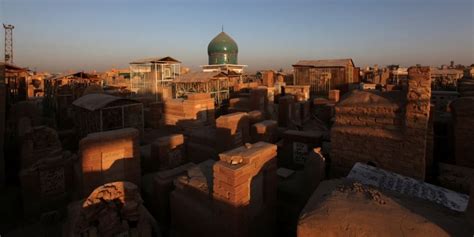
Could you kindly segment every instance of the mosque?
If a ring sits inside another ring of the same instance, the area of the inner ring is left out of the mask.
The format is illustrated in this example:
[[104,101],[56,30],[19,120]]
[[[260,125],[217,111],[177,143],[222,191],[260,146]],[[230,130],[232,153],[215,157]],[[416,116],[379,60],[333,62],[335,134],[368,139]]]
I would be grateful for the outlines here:
[[238,65],[238,46],[234,39],[222,30],[217,36],[212,39],[208,46],[208,65],[203,65],[201,66],[204,72],[232,72],[236,73],[241,74],[247,65]]
[[130,63],[130,90],[137,95],[153,98],[156,101],[162,101],[167,98],[181,98],[192,93],[211,93],[211,97],[216,98],[216,104],[221,104],[223,100],[227,100],[229,96],[230,87],[237,82],[241,81],[244,68],[248,66],[238,64],[238,45],[229,35],[222,30],[218,35],[214,37],[208,45],[208,65],[201,65],[202,71],[183,74],[181,72],[181,62],[171,57],[159,57],[137,60]]

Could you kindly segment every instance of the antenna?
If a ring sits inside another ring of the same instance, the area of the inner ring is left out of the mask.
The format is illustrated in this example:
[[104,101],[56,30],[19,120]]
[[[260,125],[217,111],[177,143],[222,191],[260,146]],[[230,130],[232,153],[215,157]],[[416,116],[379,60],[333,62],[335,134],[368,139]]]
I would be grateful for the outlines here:
[[5,63],[13,64],[13,35],[12,30],[13,32],[14,26],[12,25],[7,25],[3,24],[3,26],[5,30],[5,53],[4,57]]

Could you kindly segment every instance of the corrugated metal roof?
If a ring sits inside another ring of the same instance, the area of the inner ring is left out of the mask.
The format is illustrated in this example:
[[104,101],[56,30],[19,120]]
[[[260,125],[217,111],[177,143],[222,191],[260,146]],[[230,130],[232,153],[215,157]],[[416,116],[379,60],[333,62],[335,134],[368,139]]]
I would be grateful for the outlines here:
[[180,76],[180,77],[172,81],[175,82],[181,83],[190,82],[207,82],[213,79],[216,79],[220,77],[225,77],[226,75],[225,73],[219,72],[192,72]]
[[345,67],[349,65],[354,65],[352,59],[328,59],[326,60],[301,60],[299,61],[295,64],[292,66],[302,66],[321,67]]
[[116,101],[121,100],[127,100],[133,102],[140,103],[137,101],[123,98],[106,94],[99,94],[95,93],[97,94],[88,94],[81,97],[77,99],[73,102],[73,105],[92,111],[103,108],[109,104]]

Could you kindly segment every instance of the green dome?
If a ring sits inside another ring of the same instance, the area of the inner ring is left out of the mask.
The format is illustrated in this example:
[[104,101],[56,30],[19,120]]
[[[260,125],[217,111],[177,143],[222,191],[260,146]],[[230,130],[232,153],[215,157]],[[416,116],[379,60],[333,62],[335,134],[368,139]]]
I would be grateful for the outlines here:
[[238,64],[237,61],[238,47],[236,42],[228,35],[225,32],[221,32],[209,43],[208,47],[209,65],[222,64]]

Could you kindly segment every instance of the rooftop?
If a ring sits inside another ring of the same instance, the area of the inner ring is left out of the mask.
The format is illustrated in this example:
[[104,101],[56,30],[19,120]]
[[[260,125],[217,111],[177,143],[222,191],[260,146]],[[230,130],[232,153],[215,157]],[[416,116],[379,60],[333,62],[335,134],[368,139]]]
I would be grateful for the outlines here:
[[301,66],[320,67],[345,67],[349,65],[355,66],[354,65],[353,60],[349,58],[347,59],[336,59],[316,60],[301,60],[299,61],[295,64],[292,66]]

